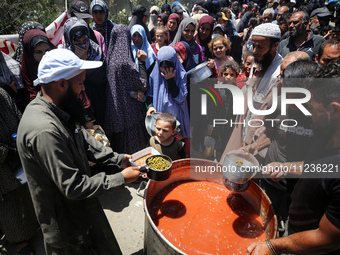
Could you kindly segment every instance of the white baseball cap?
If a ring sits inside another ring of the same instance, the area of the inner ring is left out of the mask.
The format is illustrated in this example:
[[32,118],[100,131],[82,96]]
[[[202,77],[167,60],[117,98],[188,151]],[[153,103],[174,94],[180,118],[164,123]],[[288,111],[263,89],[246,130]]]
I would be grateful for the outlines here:
[[82,60],[78,57],[71,51],[66,49],[53,49],[53,50],[46,52],[39,64],[38,69],[38,78],[33,82],[35,86],[42,84],[47,84],[53,81],[58,81],[63,79],[67,80],[71,79],[79,74],[86,69],[94,69],[102,66],[103,62],[99,61],[90,61]]

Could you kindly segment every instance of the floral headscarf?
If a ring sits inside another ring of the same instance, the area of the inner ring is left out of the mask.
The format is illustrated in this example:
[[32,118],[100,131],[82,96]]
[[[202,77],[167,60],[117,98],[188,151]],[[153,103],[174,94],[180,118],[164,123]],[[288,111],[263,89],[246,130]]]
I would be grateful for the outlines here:
[[108,19],[108,7],[104,1],[100,0],[93,0],[91,3],[90,8],[91,14],[92,14],[94,6],[99,5],[105,13],[105,21],[101,24],[94,23],[93,27],[91,28],[101,33],[104,38],[106,47],[107,48],[109,47],[111,31],[115,24],[109,20]]
[[[90,38],[90,34],[89,29],[86,22],[82,19],[78,19],[77,17],[72,17],[66,21],[64,27],[65,48],[69,49],[73,52],[75,52],[74,41],[78,40],[79,39],[84,38],[88,39],[88,45],[87,60],[93,60],[98,61],[102,60],[103,54],[103,53],[99,45],[93,42]],[[87,46],[83,44],[84,48]]]
[[14,56],[12,58],[20,63],[22,62],[23,46],[23,40],[24,34],[28,31],[32,29],[38,29],[44,32],[46,32],[44,26],[37,22],[31,21],[25,21],[27,22],[23,23],[19,30],[19,39],[17,47],[17,49]]

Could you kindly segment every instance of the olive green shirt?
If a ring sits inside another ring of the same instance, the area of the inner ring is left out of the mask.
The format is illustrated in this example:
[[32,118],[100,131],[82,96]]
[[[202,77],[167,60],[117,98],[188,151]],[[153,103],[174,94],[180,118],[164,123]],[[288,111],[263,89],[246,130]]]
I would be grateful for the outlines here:
[[[42,229],[47,254],[120,254],[120,250],[109,224],[99,202],[96,197],[103,193],[112,191],[124,185],[124,178],[120,171],[120,165],[125,155],[112,152],[111,148],[105,147],[80,126],[71,124],[69,115],[44,97],[39,94],[27,107],[19,124],[17,141],[19,154],[25,171],[38,220]],[[88,160],[104,166],[111,166],[116,173],[111,175],[101,172],[95,175],[91,174]]]

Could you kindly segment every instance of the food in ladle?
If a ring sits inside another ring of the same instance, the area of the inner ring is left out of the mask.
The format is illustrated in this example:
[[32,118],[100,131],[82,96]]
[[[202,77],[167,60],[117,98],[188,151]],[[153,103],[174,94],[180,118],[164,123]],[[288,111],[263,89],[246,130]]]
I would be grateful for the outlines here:
[[243,160],[238,159],[234,161],[235,164],[241,166],[243,166]]
[[162,157],[154,157],[149,159],[148,159],[147,163],[148,167],[154,170],[159,170],[159,171],[168,169],[170,165],[170,162]]

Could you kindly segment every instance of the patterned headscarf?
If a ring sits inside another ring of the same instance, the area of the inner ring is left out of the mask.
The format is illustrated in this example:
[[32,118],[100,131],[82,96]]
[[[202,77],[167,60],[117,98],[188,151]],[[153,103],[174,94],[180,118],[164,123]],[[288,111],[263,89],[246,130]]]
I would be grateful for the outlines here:
[[19,30],[19,39],[16,52],[15,53],[13,57],[13,59],[19,62],[20,63],[22,62],[23,46],[23,40],[24,34],[28,31],[32,29],[38,29],[44,32],[46,32],[44,26],[37,22],[31,21],[25,21],[27,22],[23,23]]
[[[73,52],[75,52],[74,42],[79,39],[84,38],[88,39],[88,45],[87,60],[93,60],[98,61],[102,60],[103,54],[103,53],[99,45],[94,42],[90,39],[90,36],[89,29],[86,22],[82,19],[78,19],[77,17],[71,17],[65,22],[64,29],[65,47]],[[87,46],[83,44],[84,48]]]
[[108,19],[108,7],[104,1],[100,0],[93,0],[91,3],[90,7],[91,15],[93,11],[93,7],[97,5],[100,6],[105,13],[105,20],[102,24],[98,24],[94,22],[94,24],[92,28],[93,29],[101,33],[104,38],[106,47],[108,48],[109,46],[112,28],[113,28],[115,24],[109,20]]
[[107,91],[106,116],[105,126],[104,129],[109,134],[113,132],[121,132],[127,127],[132,126],[139,122],[145,118],[145,105],[142,103],[134,99],[128,94],[128,90],[133,91],[147,91],[147,81],[143,80],[140,76],[132,56],[131,45],[131,36],[128,27],[122,24],[118,24],[113,29],[111,35],[111,43],[108,49],[107,60],[107,76],[109,84],[109,90]]
[[187,72],[197,66],[197,64],[195,61],[195,59],[191,51],[190,52],[190,48],[189,44],[183,41],[182,41],[175,44],[174,48],[178,54],[180,54],[181,57],[183,61],[182,65]]
[[137,68],[139,69],[137,54],[138,49],[145,51],[147,54],[147,58],[145,62],[146,67],[147,69],[152,65],[156,58],[156,56],[152,48],[147,39],[147,37],[144,28],[140,25],[134,25],[131,29],[131,39],[135,33],[136,32],[137,32],[141,35],[143,39],[143,43],[141,45],[137,46],[134,45],[132,39],[131,42],[131,46],[133,55]]

